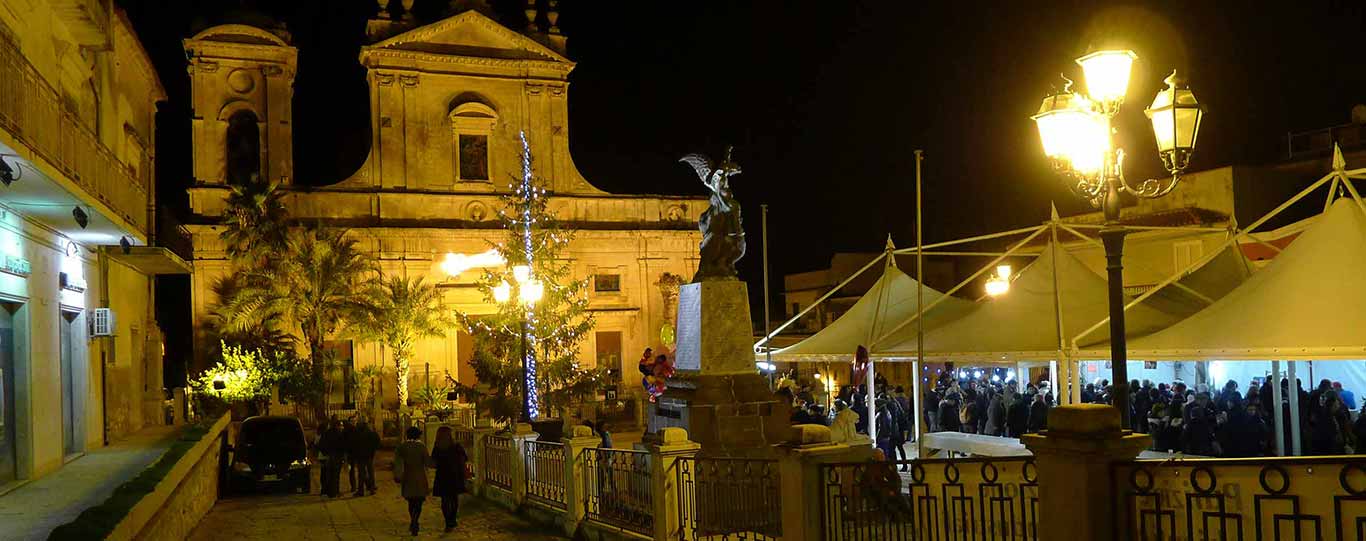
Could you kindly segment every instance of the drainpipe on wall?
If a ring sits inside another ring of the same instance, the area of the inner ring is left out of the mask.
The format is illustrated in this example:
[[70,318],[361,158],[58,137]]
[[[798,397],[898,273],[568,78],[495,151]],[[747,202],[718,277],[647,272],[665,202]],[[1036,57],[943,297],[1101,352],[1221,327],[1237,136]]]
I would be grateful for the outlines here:
[[[108,422],[108,368],[109,358],[113,356],[114,343],[111,336],[110,340],[101,343],[100,352],[101,392],[101,410],[103,445],[108,446],[110,442],[110,428]],[[100,282],[99,307],[109,307],[108,257],[105,248],[101,247],[96,251]],[[94,341],[94,336],[87,336],[87,341]],[[89,324],[88,308],[86,323]]]

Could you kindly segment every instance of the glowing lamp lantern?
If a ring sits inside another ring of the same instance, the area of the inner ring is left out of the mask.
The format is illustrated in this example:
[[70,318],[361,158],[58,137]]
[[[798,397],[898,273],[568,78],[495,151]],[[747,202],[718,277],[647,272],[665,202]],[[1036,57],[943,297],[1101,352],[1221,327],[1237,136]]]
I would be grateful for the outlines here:
[[493,288],[493,295],[496,302],[500,303],[506,303],[511,297],[511,286],[505,280]]
[[529,306],[534,305],[542,299],[544,291],[544,287],[542,282],[538,280],[529,280],[520,284],[519,293],[519,298],[523,304]]
[[1131,69],[1136,56],[1134,52],[1126,50],[1110,50],[1091,53],[1075,60],[1082,68],[1090,99],[1115,108],[1123,101],[1129,84]]
[[997,265],[997,276],[1008,281],[1012,274],[1012,266],[1007,264],[1003,265]]
[[1094,111],[1090,101],[1083,96],[1068,92],[1045,97],[1038,113],[1031,118],[1036,121],[1044,149],[1045,155],[1059,162],[1066,162],[1072,171],[1084,176],[1093,176],[1099,173],[1103,167],[1106,153],[1110,150],[1109,123],[1105,116]]
[[529,266],[525,265],[515,265],[512,270],[515,279],[519,284],[526,283],[530,278],[531,270]]
[[1185,169],[1195,146],[1202,118],[1203,111],[1185,81],[1174,71],[1164,81],[1169,86],[1157,94],[1150,108],[1145,111],[1152,124],[1158,150],[1169,170],[1180,171]]
[[985,290],[988,295],[994,297],[1002,295],[1008,292],[1009,286],[1008,281],[997,277],[992,277],[986,283]]

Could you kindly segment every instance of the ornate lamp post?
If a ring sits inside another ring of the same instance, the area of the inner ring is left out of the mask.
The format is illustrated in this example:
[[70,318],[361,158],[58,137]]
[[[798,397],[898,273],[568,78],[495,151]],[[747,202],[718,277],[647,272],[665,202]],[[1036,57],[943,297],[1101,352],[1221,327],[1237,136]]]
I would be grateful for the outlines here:
[[[527,345],[530,324],[529,313],[544,294],[544,286],[541,281],[532,277],[530,267],[525,265],[513,266],[513,274],[516,284],[518,308],[522,317],[520,339],[521,346],[523,406],[520,421],[529,424],[537,410],[535,394],[533,394],[535,373],[533,361],[529,358],[529,353]],[[513,286],[506,281],[502,282],[493,288],[494,300],[501,304],[507,304],[513,297]]]
[[1202,118],[1202,111],[1193,94],[1174,70],[1165,81],[1169,87],[1159,92],[1146,113],[1152,124],[1159,154],[1171,178],[1148,179],[1133,185],[1124,176],[1125,152],[1114,145],[1111,123],[1124,101],[1135,55],[1132,51],[1097,51],[1075,60],[1082,68],[1090,95],[1071,92],[1071,80],[1062,92],[1045,98],[1038,114],[1032,117],[1037,123],[1045,153],[1073,191],[1104,211],[1105,225],[1101,232],[1107,262],[1111,352],[1114,382],[1113,405],[1120,410],[1122,427],[1130,427],[1130,420],[1122,272],[1122,257],[1125,228],[1120,224],[1121,192],[1142,198],[1158,198],[1172,191],[1179,182],[1192,154]]

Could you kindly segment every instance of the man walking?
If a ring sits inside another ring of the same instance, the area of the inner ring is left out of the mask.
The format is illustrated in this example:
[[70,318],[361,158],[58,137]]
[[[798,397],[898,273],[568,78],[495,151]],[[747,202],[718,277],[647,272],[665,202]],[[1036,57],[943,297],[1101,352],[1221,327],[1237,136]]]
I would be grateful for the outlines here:
[[374,456],[380,444],[380,440],[377,433],[369,428],[368,423],[362,419],[351,433],[348,442],[348,454],[354,474],[353,491],[353,496],[363,496],[367,490],[372,496],[376,491],[376,486],[373,467]]

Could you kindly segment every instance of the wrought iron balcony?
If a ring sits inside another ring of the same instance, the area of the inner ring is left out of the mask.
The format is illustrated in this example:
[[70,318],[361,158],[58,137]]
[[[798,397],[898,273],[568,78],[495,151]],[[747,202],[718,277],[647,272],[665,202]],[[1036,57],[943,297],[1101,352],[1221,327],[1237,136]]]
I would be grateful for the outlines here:
[[10,134],[19,145],[27,147],[33,155],[24,157],[47,162],[55,172],[66,177],[84,193],[71,195],[92,205],[105,207],[145,238],[148,232],[149,174],[145,171],[138,176],[107,148],[94,133],[64,106],[60,93],[49,84],[13,43],[0,41],[0,104],[0,129]]

